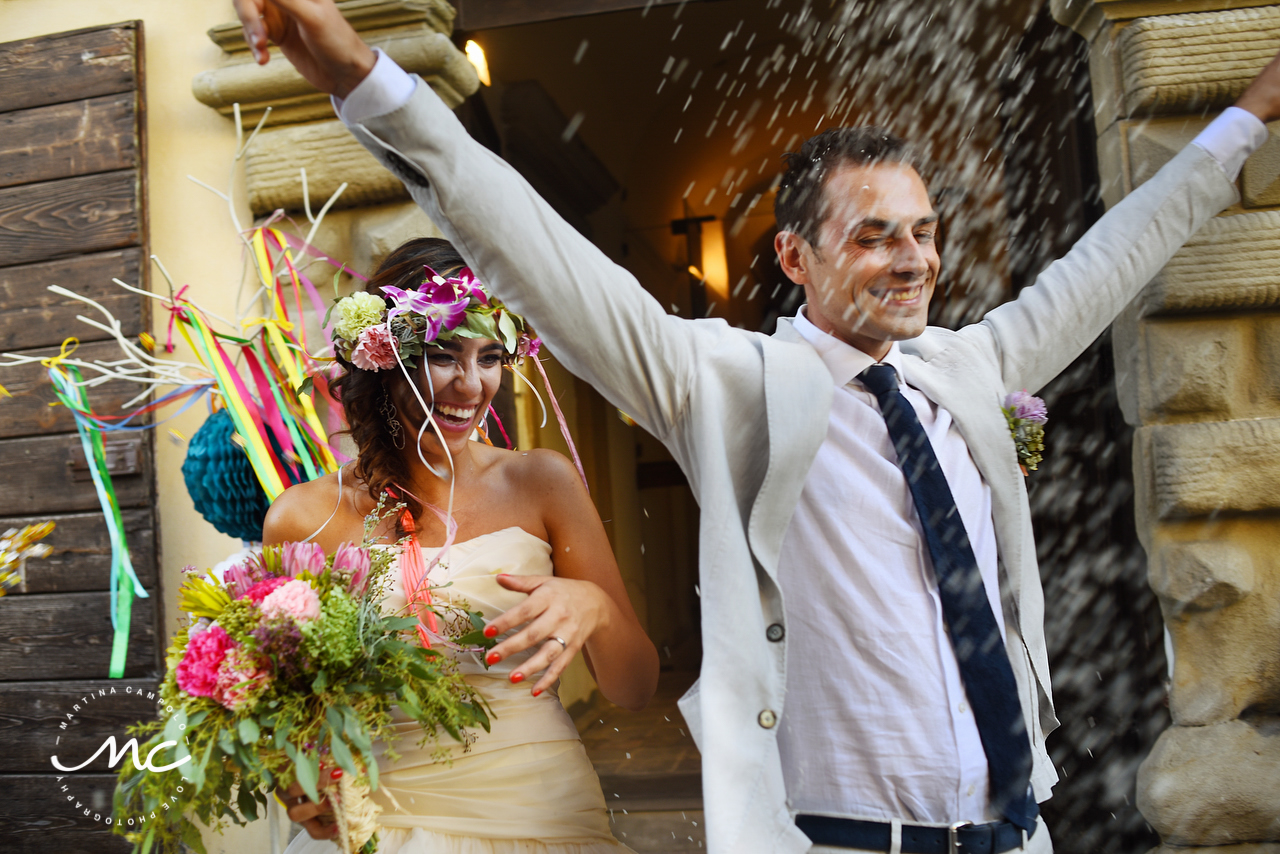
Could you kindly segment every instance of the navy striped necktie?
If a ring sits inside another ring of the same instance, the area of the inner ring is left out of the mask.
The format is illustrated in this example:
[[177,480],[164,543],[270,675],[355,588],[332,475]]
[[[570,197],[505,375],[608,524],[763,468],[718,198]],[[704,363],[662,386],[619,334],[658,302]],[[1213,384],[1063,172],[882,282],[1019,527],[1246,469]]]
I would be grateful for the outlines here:
[[966,532],[942,468],[913,408],[900,391],[894,367],[876,363],[857,376],[876,397],[917,509],[937,580],[943,615],[988,763],[990,797],[994,809],[1012,823],[1031,833],[1039,809],[1029,791],[1032,756],[1013,671]]

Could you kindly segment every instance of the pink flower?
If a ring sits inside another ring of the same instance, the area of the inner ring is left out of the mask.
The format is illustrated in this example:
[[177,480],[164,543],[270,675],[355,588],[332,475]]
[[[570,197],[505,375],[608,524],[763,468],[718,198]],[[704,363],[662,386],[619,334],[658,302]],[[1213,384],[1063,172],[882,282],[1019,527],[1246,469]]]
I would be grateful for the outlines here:
[[319,596],[311,586],[304,581],[295,579],[283,585],[268,595],[261,603],[261,610],[266,617],[286,616],[298,620],[307,620],[319,618],[321,612]]
[[489,299],[483,285],[468,266],[463,268],[447,281],[458,284],[469,297],[474,298],[484,305],[489,305]]
[[325,555],[323,549],[314,542],[288,542],[283,545],[282,554],[282,562],[283,568],[287,575],[294,578],[305,571],[317,576],[322,573],[325,567]]
[[333,568],[334,572],[350,576],[348,591],[357,595],[363,593],[371,565],[369,551],[344,542],[334,554]]
[[517,356],[522,357],[528,356],[536,358],[542,343],[540,338],[534,337],[526,333],[522,333],[517,344]]
[[193,696],[212,697],[216,688],[219,670],[228,651],[236,646],[221,626],[214,626],[190,638],[184,656],[175,671],[176,680],[180,689]]
[[359,335],[358,342],[349,359],[357,368],[373,371],[393,368],[397,365],[396,354],[400,344],[391,334],[385,325],[377,325],[365,329]]
[[1047,410],[1043,400],[1030,394],[1026,390],[1010,393],[1005,400],[1004,407],[1012,412],[1013,417],[1043,425],[1047,422]]
[[269,680],[269,674],[241,647],[234,647],[227,653],[218,672],[212,696],[214,700],[230,710],[234,710],[241,706]]
[[258,582],[254,584],[243,594],[236,598],[241,599],[248,599],[255,604],[259,604],[271,593],[276,589],[291,580],[289,577],[275,577]]

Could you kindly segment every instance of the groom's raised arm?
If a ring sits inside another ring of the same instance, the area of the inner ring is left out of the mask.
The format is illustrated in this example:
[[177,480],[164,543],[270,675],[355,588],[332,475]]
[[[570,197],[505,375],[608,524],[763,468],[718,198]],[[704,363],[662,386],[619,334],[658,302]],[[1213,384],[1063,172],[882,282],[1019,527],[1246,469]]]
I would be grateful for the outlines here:
[[1065,256],[1052,264],[1015,300],[991,310],[981,322],[965,329],[963,335],[988,338],[993,344],[1007,389],[1036,391],[1067,367],[1112,321],[1199,228],[1238,197],[1234,181],[1248,155],[1268,138],[1264,122],[1280,119],[1280,55],[1257,77],[1243,95],[1178,155],[1102,217]]
[[423,81],[408,77],[384,55],[372,53],[329,0],[235,0],[249,42],[260,62],[265,61],[268,37],[311,83],[340,99],[340,114],[359,140],[405,183],[412,195],[498,297],[527,317],[567,369],[589,382],[656,436],[665,436],[679,418],[690,389],[699,337],[698,326],[667,314],[629,272],[614,263],[554,212],[513,168],[470,137],[454,115]]
[[351,126],[356,137],[405,183],[413,197],[497,295],[529,320],[568,370],[592,384],[656,435],[665,436],[678,418],[690,389],[696,343],[695,325],[667,314],[626,269],[617,265],[566,222],[505,162],[470,137],[444,103],[420,81],[405,105],[391,112]]

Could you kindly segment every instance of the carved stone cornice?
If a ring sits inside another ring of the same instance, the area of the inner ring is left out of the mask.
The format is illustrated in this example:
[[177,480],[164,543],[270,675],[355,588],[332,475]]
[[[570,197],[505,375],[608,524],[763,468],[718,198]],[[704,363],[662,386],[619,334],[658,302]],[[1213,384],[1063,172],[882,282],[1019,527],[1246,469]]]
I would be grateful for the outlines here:
[[1056,21],[1075,30],[1086,38],[1091,40],[1105,23],[1111,21],[1126,21],[1144,17],[1165,16],[1192,13],[1231,10],[1273,5],[1274,0],[1050,0],[1050,11]]
[[[405,70],[419,75],[453,108],[480,87],[474,68],[449,38],[455,10],[443,0],[345,0],[337,5],[371,46],[380,47]],[[266,66],[254,64],[238,23],[228,23],[210,29],[209,37],[226,51],[224,65],[196,75],[191,88],[196,99],[230,117],[234,104],[240,103],[242,124],[248,128],[255,125],[267,107],[273,108],[267,126],[289,124],[333,117],[328,97],[312,88],[275,48]]]

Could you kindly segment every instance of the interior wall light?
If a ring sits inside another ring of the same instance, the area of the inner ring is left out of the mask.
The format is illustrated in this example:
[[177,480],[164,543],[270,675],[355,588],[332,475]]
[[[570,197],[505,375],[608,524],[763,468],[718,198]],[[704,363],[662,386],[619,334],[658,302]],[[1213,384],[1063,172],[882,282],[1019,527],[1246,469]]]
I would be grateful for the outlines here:
[[474,40],[468,40],[464,48],[467,58],[473,66],[481,83],[486,86],[491,86],[491,78],[484,49]]

